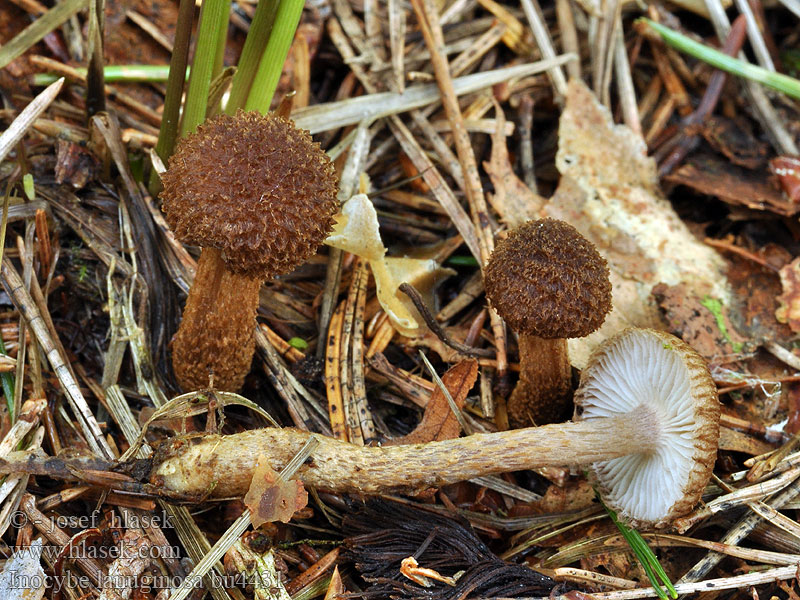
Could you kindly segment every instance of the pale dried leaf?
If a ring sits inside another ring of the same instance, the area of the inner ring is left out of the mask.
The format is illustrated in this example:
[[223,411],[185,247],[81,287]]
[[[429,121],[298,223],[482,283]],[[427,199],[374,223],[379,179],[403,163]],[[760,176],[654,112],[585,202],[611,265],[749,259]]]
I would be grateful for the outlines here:
[[257,462],[253,477],[248,491],[244,498],[245,505],[250,509],[252,523],[255,528],[266,522],[272,522],[276,521],[289,522],[295,512],[305,507],[308,502],[308,495],[299,479],[285,480],[271,467],[267,461],[260,457]]
[[430,295],[433,286],[454,272],[450,270],[441,268],[435,260],[397,257],[386,258],[386,249],[381,240],[377,216],[373,204],[365,194],[357,194],[349,199],[343,206],[332,233],[325,241],[326,244],[357,255],[368,261],[376,282],[376,293],[381,306],[390,318],[396,329],[406,336],[413,337],[420,333],[420,320],[415,317],[416,312],[404,294],[398,291],[399,285],[405,282],[410,283],[422,293]]
[[629,325],[664,328],[651,294],[652,288],[662,282],[671,285],[685,284],[688,295],[701,299],[711,295],[727,306],[731,306],[729,286],[724,273],[725,263],[716,252],[696,239],[677,215],[660,190],[654,161],[646,155],[646,145],[641,138],[625,125],[614,125],[609,113],[582,82],[573,80],[569,85],[565,108],[561,118],[556,164],[562,175],[557,192],[544,209],[548,215],[569,222],[594,244],[610,264],[614,307],[603,326],[589,337],[569,341],[570,359],[575,366],[583,367],[592,349],[603,340]]
[[[46,589],[45,582],[45,574],[40,563],[40,559],[43,548],[41,539],[35,539],[30,547],[19,549],[6,563],[0,575],[0,596],[6,600],[40,600],[44,595]],[[22,580],[25,584],[19,585]]]

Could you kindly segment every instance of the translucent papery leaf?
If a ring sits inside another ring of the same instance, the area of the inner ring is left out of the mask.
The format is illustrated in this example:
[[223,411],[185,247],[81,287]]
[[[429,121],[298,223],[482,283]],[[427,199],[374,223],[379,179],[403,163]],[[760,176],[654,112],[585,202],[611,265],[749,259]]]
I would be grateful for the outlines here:
[[365,194],[357,194],[344,203],[341,214],[337,216],[333,232],[324,242],[328,245],[352,253],[368,261],[376,282],[376,291],[379,302],[397,330],[404,335],[413,337],[420,333],[420,325],[410,302],[398,289],[401,283],[408,282],[424,294],[430,291],[434,284],[453,273],[450,269],[442,269],[435,260],[398,257],[385,257],[386,249],[381,240],[377,215],[372,203]]

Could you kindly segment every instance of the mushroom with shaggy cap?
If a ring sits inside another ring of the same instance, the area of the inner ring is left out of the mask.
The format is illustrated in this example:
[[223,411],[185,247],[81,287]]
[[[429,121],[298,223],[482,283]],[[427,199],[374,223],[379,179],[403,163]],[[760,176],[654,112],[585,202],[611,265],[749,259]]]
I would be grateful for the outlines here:
[[543,424],[559,421],[567,417],[572,396],[571,368],[567,350],[567,339],[586,336],[600,327],[611,307],[611,289],[608,266],[592,244],[567,222],[549,218],[527,222],[512,230],[508,237],[497,245],[484,270],[484,288],[492,306],[519,336],[520,378],[508,401],[508,412],[512,425]]
[[213,435],[183,436],[161,444],[153,460],[149,481],[167,494],[199,498],[243,495],[247,491],[259,458],[280,471],[313,435],[320,443],[296,474],[307,486],[327,491],[375,494],[443,485],[495,473],[551,466],[590,465],[606,503],[624,519],[641,526],[662,526],[690,510],[699,499],[713,468],[719,433],[719,405],[714,384],[702,358],[681,340],[663,332],[631,328],[606,341],[593,353],[576,394],[576,421],[406,446],[364,447],[294,429],[266,428],[225,436]]
[[326,154],[307,132],[296,128],[291,121],[273,114],[240,111],[234,116],[222,114],[203,123],[195,132],[180,141],[162,178],[163,190],[161,194],[166,220],[180,241],[203,248],[181,323],[172,345],[173,369],[183,390],[207,388],[211,374],[216,389],[238,392],[250,367],[254,350],[254,334],[260,287],[264,280],[289,272],[313,255],[331,230],[338,207],[336,173]]

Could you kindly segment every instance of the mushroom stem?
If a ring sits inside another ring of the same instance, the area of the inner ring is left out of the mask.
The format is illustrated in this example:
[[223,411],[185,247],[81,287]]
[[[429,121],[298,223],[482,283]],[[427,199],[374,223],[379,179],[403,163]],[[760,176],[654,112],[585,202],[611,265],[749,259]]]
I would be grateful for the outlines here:
[[[642,406],[624,415],[485,434],[422,444],[381,447],[364,447],[317,435],[319,446],[298,472],[298,478],[310,487],[335,492],[373,494],[443,485],[490,474],[550,466],[582,465],[654,449],[658,445],[659,429],[655,411]],[[227,436],[205,435],[199,438],[176,438],[162,444],[153,462],[150,481],[166,491],[178,494],[218,497],[242,496],[248,489],[259,457],[265,458],[275,470],[281,470],[313,434],[293,429],[266,428]]]
[[254,335],[255,321],[259,300],[260,279],[235,273],[228,269],[219,250],[212,248],[204,248],[198,261],[194,282],[189,292],[181,323],[172,345],[174,371],[181,387],[187,391],[208,388],[211,374],[215,388],[224,391],[239,391],[249,370],[254,352]]
[[571,367],[568,356],[566,338],[546,339],[528,334],[521,333],[518,338],[520,362],[520,378],[508,401],[508,410],[512,425],[521,426],[531,423],[544,424],[562,421],[571,411],[572,388]]

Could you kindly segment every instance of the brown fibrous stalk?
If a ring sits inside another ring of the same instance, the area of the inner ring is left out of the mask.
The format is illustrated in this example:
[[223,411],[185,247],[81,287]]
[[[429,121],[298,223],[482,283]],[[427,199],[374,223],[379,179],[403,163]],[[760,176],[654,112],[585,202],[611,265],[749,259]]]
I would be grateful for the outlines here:
[[242,496],[249,488],[258,457],[264,458],[279,472],[313,435],[320,443],[296,476],[310,488],[340,493],[377,494],[439,486],[490,474],[550,466],[582,465],[650,450],[659,443],[658,419],[652,410],[642,406],[626,415],[492,433],[421,444],[380,447],[366,447],[293,429],[267,428],[227,436],[209,435],[176,438],[161,445],[154,459],[150,482],[167,493],[205,498]]
[[204,248],[198,263],[194,282],[188,296],[181,324],[172,344],[174,372],[182,388],[186,390],[206,389],[213,383],[213,388],[225,391],[238,391],[242,387],[245,376],[249,371],[254,351],[254,331],[259,300],[260,278],[232,272],[222,259],[220,251],[213,248]]
[[531,335],[520,334],[518,339],[520,363],[520,378],[508,401],[508,411],[511,424],[518,427],[531,423],[544,424],[563,421],[571,413],[572,403],[572,372],[567,350],[567,343],[565,339],[546,339]]
[[512,231],[507,238],[498,244],[484,271],[484,283],[487,297],[495,309],[519,336],[520,380],[509,401],[509,415],[512,425],[519,427],[535,423],[540,425],[561,420],[568,413],[571,397],[571,372],[565,339],[586,336],[600,326],[611,307],[611,287],[607,263],[599,254],[594,246],[569,224],[555,219],[542,219],[524,223]]
[[161,194],[166,219],[178,239],[187,244],[204,247],[196,279],[190,291],[182,323],[173,344],[173,368],[184,391],[207,388],[213,375],[213,386],[224,391],[239,391],[248,372],[254,351],[254,332],[260,282],[290,272],[313,255],[330,231],[338,208],[336,171],[326,154],[307,132],[299,129],[290,121],[277,115],[238,111],[235,116],[219,115],[200,125],[195,133],[181,140],[162,178],[164,188]]

